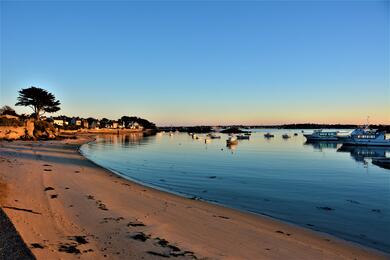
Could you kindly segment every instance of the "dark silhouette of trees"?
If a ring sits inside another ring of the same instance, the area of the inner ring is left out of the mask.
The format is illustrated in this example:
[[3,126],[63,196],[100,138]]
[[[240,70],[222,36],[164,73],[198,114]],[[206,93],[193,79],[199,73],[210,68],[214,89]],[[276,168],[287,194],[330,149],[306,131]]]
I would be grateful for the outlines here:
[[7,115],[18,116],[18,115],[15,111],[14,109],[7,105],[6,105],[0,108],[0,115]]
[[46,90],[32,86],[32,87],[20,90],[19,95],[17,99],[19,101],[14,105],[19,106],[25,106],[29,107],[33,109],[36,120],[39,120],[40,116],[46,112],[51,113],[56,112],[60,110],[60,101],[55,99],[54,95]]
[[131,116],[122,116],[120,120],[119,121],[120,124],[124,124],[125,127],[129,127],[127,126],[131,123],[137,123],[142,126],[146,129],[156,129],[156,125],[153,123],[145,119],[139,117]]
[[105,127],[111,123],[111,122],[112,121],[106,118],[102,118],[99,123],[100,123],[100,128],[107,128]]

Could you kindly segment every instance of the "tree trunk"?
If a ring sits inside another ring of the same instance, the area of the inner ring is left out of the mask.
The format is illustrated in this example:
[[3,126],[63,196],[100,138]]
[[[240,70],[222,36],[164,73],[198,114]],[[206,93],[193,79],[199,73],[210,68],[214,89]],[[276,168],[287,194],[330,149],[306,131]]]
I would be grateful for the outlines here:
[[40,116],[38,115],[40,115],[39,111],[40,113],[39,109],[35,109],[36,113],[35,111],[35,118],[38,122],[40,120]]

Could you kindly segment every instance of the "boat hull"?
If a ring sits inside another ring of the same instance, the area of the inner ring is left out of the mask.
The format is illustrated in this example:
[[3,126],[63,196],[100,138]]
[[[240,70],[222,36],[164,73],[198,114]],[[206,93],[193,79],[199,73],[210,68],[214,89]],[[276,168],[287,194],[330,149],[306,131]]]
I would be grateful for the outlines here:
[[375,146],[386,147],[390,147],[390,142],[374,142],[376,141],[368,142],[351,141],[347,141],[343,143],[344,145],[359,146]]
[[304,137],[308,140],[306,141],[336,141],[340,139],[336,137],[316,137],[306,136]]

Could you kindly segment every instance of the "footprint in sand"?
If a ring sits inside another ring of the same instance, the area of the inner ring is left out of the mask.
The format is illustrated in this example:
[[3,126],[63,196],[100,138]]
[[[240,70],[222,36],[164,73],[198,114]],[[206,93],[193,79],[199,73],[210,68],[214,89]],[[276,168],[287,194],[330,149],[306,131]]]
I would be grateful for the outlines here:
[[291,235],[290,233],[286,233],[282,231],[278,230],[274,232],[282,234],[284,234],[288,236],[292,236]]
[[130,222],[126,225],[129,227],[140,227],[147,226],[143,223],[138,221],[133,221],[135,222]]
[[[156,241],[157,245],[163,248],[167,248],[169,249],[169,253],[168,254],[164,254],[166,258],[171,256],[175,257],[182,256],[189,256],[195,259],[197,259],[193,251],[183,251],[178,247],[169,243],[167,240],[158,237],[154,239]],[[152,251],[147,252],[150,254],[156,253],[160,254],[158,252]]]
[[150,235],[146,235],[146,234],[142,232],[138,232],[140,233],[137,233],[133,235],[130,236],[132,239],[137,240],[144,242],[148,240],[150,237]]
[[39,243],[32,243],[30,244],[32,248],[37,249],[44,249],[45,247],[45,246]]

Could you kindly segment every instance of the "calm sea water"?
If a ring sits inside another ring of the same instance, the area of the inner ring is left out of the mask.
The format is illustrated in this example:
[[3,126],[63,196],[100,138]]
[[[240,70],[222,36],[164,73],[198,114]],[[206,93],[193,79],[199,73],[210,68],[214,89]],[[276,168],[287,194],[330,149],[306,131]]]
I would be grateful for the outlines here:
[[[390,171],[371,164],[371,157],[384,156],[390,157],[390,148],[344,147],[340,144],[328,142],[307,144],[300,131],[270,130],[276,137],[267,140],[263,135],[268,130],[256,130],[249,140],[240,140],[238,145],[229,149],[226,145],[227,135],[221,134],[221,139],[214,139],[209,143],[205,143],[204,139],[194,140],[186,133],[177,133],[170,137],[168,133],[145,137],[138,135],[131,135],[99,137],[96,141],[82,146],[81,151],[85,156],[100,165],[126,178],[157,188],[190,197],[196,196],[198,198],[242,210],[270,216],[309,228],[327,233],[390,253]],[[282,133],[289,133],[292,137],[286,140],[282,139]],[[296,131],[299,135],[293,136]]]

